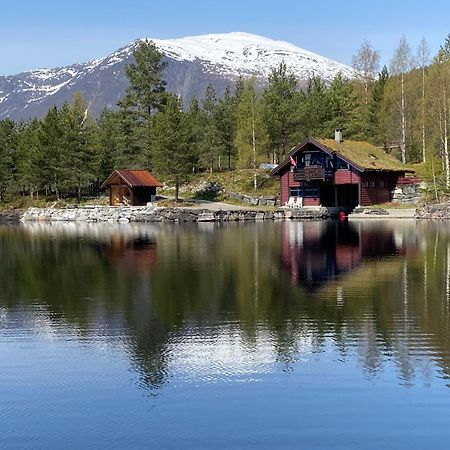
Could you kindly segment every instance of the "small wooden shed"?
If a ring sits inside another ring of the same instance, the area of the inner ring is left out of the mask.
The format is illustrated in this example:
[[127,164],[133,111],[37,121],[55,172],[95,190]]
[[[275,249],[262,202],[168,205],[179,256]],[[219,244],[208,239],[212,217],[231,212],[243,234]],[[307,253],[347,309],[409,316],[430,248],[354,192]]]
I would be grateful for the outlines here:
[[147,170],[134,170],[120,169],[113,172],[102,185],[103,189],[109,188],[109,197],[111,206],[127,205],[132,206],[142,206],[153,200],[156,193],[156,188],[162,186],[160,182]]

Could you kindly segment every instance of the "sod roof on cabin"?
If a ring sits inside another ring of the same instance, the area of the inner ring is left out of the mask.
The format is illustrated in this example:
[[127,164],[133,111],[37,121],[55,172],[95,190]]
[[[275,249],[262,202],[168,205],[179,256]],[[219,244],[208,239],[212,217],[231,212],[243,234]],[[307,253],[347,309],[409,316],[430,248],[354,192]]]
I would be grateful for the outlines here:
[[323,146],[327,148],[338,156],[341,155],[344,159],[354,163],[359,168],[366,170],[380,170],[413,172],[412,169],[404,165],[397,159],[393,156],[387,153],[382,149],[366,142],[360,141],[345,140],[339,144],[333,139],[313,139]]
[[272,176],[278,173],[282,169],[290,165],[290,156],[294,156],[299,152],[303,151],[311,144],[328,153],[331,155],[335,155],[361,171],[371,170],[378,171],[389,171],[414,173],[415,171],[411,168],[402,164],[398,159],[384,151],[383,149],[363,141],[345,140],[339,144],[333,139],[308,138],[304,141],[292,149],[287,158],[281,164],[271,171]]

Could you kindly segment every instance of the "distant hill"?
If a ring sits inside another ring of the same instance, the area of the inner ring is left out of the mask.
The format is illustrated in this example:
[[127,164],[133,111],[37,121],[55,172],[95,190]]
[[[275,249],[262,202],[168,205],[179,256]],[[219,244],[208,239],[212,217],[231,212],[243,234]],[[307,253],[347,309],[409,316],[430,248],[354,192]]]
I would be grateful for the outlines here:
[[[169,64],[165,76],[169,91],[179,94],[186,101],[195,96],[199,98],[203,95],[207,84],[211,82],[220,96],[228,83],[232,83],[240,76],[246,78],[254,75],[262,86],[266,81],[270,71],[284,61],[298,78],[301,86],[314,74],[329,83],[340,72],[347,77],[353,77],[353,70],[345,65],[300,48],[287,42],[274,40],[247,33],[235,32],[224,34],[216,34],[167,40],[151,39],[165,55]],[[139,43],[139,39],[105,57],[91,61],[60,68],[35,70],[9,76],[0,76],[0,120],[8,117],[15,120],[44,115],[52,105],[59,106],[70,100],[75,92],[80,91],[89,103],[91,111],[96,117],[105,106],[113,108],[124,93],[128,82],[124,72],[124,66],[133,60],[132,53]]]

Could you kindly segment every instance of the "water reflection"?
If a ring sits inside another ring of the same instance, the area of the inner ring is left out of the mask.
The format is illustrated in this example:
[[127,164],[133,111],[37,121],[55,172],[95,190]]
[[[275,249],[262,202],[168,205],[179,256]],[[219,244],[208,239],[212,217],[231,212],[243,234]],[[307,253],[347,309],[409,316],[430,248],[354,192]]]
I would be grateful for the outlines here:
[[101,341],[126,350],[131,366],[139,373],[142,386],[153,392],[170,382],[252,381],[277,372],[294,372],[313,358],[329,358],[340,363],[356,364],[372,379],[392,373],[402,384],[430,383],[435,378],[448,378],[450,368],[449,347],[450,287],[450,238],[445,226],[435,224],[397,223],[384,222],[351,224],[286,222],[281,223],[206,225],[200,229],[196,226],[140,225],[115,226],[32,225],[0,228],[0,252],[2,259],[0,278],[0,336],[12,336],[20,331],[51,334],[66,333],[90,345]]
[[393,224],[383,226],[358,222],[328,222],[324,223],[289,223],[285,224],[282,237],[282,264],[290,272],[292,284],[299,284],[312,291],[323,288],[329,283],[356,269],[361,265],[372,260],[387,259],[394,256],[416,251],[418,247],[418,241],[395,231]]

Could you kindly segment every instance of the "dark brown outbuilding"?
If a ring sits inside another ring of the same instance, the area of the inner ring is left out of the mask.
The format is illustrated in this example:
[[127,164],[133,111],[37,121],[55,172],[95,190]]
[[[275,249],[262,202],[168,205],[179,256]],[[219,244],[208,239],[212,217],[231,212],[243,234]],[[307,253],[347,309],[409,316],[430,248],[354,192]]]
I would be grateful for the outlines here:
[[153,200],[156,193],[156,188],[162,186],[160,182],[147,170],[134,170],[120,169],[113,172],[102,185],[102,189],[109,188],[109,197],[111,206],[127,205],[130,206],[142,206]]

